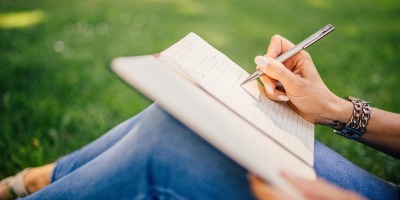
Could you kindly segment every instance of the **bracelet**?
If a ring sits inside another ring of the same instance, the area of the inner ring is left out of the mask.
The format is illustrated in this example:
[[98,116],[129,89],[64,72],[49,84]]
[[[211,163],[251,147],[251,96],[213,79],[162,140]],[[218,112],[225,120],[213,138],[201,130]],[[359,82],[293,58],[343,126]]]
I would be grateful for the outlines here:
[[349,139],[356,139],[363,135],[366,129],[370,115],[371,110],[370,107],[369,102],[364,101],[353,97],[349,96],[348,101],[352,102],[354,106],[353,114],[350,120],[346,125],[343,130],[339,131],[335,129],[332,131],[337,134],[345,137]]

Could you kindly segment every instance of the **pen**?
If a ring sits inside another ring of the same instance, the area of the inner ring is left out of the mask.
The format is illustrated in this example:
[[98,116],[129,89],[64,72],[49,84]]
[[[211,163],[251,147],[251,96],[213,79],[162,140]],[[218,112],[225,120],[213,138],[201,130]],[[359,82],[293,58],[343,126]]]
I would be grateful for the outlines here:
[[[307,48],[328,34],[334,30],[334,27],[330,24],[329,24],[306,39],[295,46],[291,49],[282,54],[278,57],[277,56],[276,60],[282,63],[298,53],[302,50]],[[250,75],[246,80],[241,83],[241,86],[254,80],[255,80],[265,74],[261,70],[257,70],[257,71]],[[282,87],[282,85],[277,79],[277,87]]]

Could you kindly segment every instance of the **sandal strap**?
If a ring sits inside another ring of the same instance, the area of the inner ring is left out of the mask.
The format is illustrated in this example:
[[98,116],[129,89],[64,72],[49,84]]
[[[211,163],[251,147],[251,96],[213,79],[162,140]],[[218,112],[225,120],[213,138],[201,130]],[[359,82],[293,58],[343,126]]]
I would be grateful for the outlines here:
[[25,197],[29,195],[29,193],[25,186],[24,182],[24,178],[31,168],[26,168],[26,169],[13,176],[1,181],[0,184],[2,184],[7,183],[9,192],[16,198],[20,198]]

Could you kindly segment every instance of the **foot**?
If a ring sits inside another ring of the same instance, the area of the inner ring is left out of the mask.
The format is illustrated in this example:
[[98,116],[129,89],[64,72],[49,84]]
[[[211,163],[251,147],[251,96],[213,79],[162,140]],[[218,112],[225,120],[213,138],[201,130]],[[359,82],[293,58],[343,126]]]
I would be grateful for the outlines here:
[[[23,183],[29,195],[45,187],[50,184],[50,178],[51,172],[53,168],[53,164],[49,164],[47,165],[30,169],[25,175],[23,178]],[[15,198],[13,194],[10,193],[9,185],[7,183],[5,184],[0,185],[0,200],[4,200],[13,199]]]
[[6,184],[2,184],[4,185],[0,185],[0,200],[3,200],[14,199],[14,198],[10,193],[8,189],[8,185]]
[[50,176],[53,168],[53,164],[49,164],[40,167],[34,168],[25,175],[24,182],[26,188],[29,193],[30,194],[31,194],[45,187],[50,184]]

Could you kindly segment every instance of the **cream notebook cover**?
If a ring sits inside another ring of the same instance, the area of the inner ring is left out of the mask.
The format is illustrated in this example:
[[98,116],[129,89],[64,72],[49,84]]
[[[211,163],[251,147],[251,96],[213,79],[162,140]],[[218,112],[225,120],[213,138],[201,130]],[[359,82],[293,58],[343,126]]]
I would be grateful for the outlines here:
[[256,80],[241,88],[240,84],[249,74],[220,52],[194,33],[190,33],[178,42],[159,54],[117,58],[112,61],[112,70],[127,83],[135,88],[152,100],[156,101],[167,111],[221,151],[241,165],[277,187],[301,199],[301,195],[294,189],[279,175],[279,171],[285,170],[304,179],[315,180],[316,176],[313,166],[314,154],[314,125],[305,120],[290,108],[286,103],[272,101],[267,98],[261,85]]

